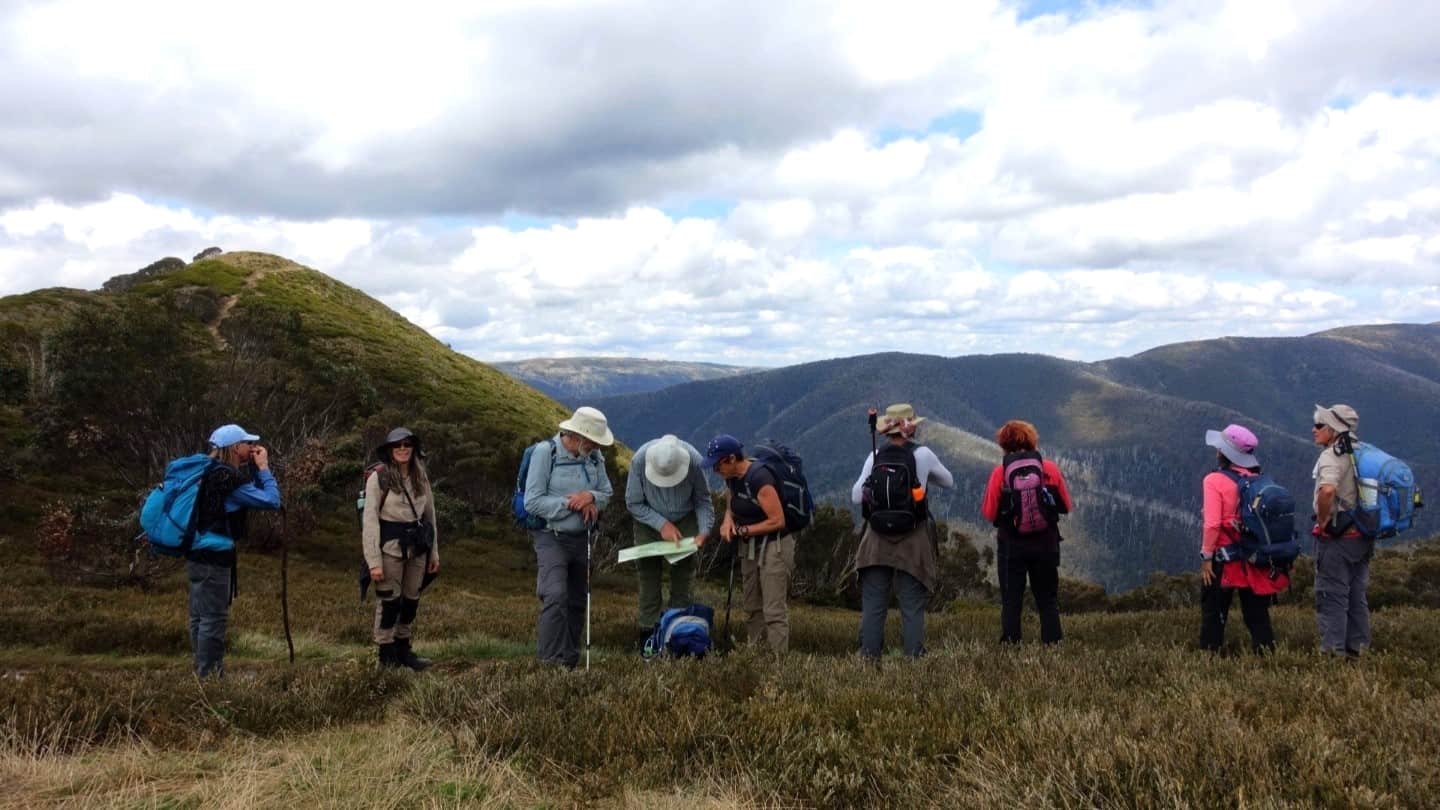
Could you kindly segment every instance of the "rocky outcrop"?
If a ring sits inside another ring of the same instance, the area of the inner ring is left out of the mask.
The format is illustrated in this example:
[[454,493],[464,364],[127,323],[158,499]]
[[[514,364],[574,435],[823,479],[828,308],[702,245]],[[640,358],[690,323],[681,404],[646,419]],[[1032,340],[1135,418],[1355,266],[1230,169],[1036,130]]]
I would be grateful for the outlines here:
[[222,249],[216,246],[212,246],[206,248],[192,258],[195,263],[205,259],[223,253]]

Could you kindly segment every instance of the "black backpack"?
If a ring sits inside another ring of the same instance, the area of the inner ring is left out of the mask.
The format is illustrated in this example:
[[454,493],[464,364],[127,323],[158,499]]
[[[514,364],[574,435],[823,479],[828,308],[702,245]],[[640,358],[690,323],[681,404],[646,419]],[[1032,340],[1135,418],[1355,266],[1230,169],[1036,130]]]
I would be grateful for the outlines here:
[[928,513],[926,499],[915,499],[915,490],[920,487],[913,443],[908,442],[903,445],[888,444],[875,452],[871,472],[862,487],[862,514],[874,531],[886,535],[906,535],[923,523]]
[[786,533],[793,533],[810,526],[815,507],[803,470],[801,458],[792,450],[781,444],[772,442],[755,446],[751,459],[768,469],[775,478],[779,497],[784,515]]

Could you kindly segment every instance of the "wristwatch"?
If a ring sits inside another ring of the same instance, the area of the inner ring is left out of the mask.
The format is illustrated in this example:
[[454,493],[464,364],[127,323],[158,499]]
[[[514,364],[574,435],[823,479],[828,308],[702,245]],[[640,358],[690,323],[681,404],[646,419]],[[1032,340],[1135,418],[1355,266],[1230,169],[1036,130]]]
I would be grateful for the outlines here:
[[743,538],[749,536],[749,531],[748,526],[743,525],[736,528],[735,532],[739,537]]

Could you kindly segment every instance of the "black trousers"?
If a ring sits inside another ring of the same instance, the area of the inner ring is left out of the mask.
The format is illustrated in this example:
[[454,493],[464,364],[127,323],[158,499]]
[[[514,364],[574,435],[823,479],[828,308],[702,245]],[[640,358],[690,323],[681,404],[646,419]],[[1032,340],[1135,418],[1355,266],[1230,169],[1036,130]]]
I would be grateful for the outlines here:
[[1250,634],[1253,652],[1260,653],[1274,651],[1275,641],[1269,611],[1273,597],[1256,595],[1249,588],[1226,588],[1219,585],[1222,563],[1213,562],[1214,580],[1211,585],[1202,586],[1201,597],[1202,617],[1200,643],[1202,649],[1213,651],[1219,650],[1223,644],[1230,606],[1234,595],[1238,592],[1243,620]]
[[997,557],[1002,605],[1001,616],[1002,642],[1018,642],[1022,640],[1021,619],[1023,600],[1027,579],[1040,620],[1042,642],[1048,644],[1060,641],[1063,636],[1058,607],[1058,568],[1061,553],[1057,550],[1029,548],[1024,541],[999,540]]

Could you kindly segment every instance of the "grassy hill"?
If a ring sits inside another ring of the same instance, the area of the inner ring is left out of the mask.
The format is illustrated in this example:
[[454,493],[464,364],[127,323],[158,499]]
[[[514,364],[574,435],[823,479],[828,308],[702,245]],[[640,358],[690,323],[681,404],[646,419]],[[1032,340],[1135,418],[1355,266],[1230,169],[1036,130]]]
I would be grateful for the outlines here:
[[[793,445],[806,460],[807,475],[818,495],[844,504],[870,445],[865,410],[907,400],[931,420],[921,430],[958,478],[955,491],[938,493],[937,510],[950,522],[984,538],[994,531],[979,523],[978,506],[987,472],[1001,457],[992,435],[1007,418],[1024,418],[1038,426],[1043,450],[1063,465],[1078,504],[1065,526],[1064,567],[1115,589],[1138,585],[1152,572],[1192,569],[1199,537],[1200,478],[1213,467],[1214,451],[1203,445],[1204,430],[1239,421],[1257,430],[1264,464],[1307,503],[1315,454],[1308,431],[1314,402],[1346,401],[1361,409],[1363,436],[1409,460],[1426,491],[1440,491],[1440,427],[1433,415],[1440,406],[1440,324],[1424,326],[1359,327],[1294,339],[1224,339],[1165,347],[1120,360],[1084,364],[1040,355],[942,357],[893,353],[824,361],[599,401],[622,439],[633,444],[670,431],[699,445],[721,431],[749,440],[767,436]],[[1429,533],[1433,517],[1419,531]]]

